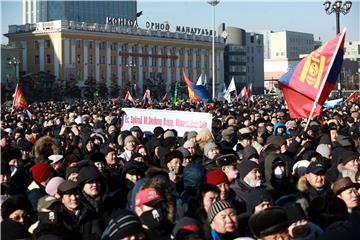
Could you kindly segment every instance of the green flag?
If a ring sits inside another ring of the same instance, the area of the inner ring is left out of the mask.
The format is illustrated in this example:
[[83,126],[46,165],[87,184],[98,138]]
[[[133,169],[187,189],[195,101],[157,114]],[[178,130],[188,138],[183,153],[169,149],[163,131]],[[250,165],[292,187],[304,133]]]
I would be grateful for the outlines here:
[[97,89],[94,93],[94,96],[97,97],[99,96],[99,93]]
[[176,78],[175,87],[173,100],[173,104],[175,105],[177,100],[177,93],[178,85],[178,81]]

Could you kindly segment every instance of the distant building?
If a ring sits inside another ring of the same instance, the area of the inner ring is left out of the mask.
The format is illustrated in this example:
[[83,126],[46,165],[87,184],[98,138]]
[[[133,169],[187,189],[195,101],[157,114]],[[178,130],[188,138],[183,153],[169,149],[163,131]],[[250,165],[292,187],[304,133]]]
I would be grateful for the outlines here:
[[353,41],[351,42],[345,42],[344,46],[346,50],[345,51],[344,58],[356,61],[360,61],[360,41]]
[[247,62],[247,74],[248,82],[252,84],[252,89],[254,94],[262,94],[264,91],[264,40],[262,34],[255,33],[251,33],[247,32],[246,35]]
[[[109,88],[114,81],[123,89],[130,86],[135,89],[137,93],[143,93],[144,87],[150,84],[149,80],[157,79],[161,85],[163,93],[172,92],[176,79],[183,84],[181,71],[183,67],[190,78],[194,83],[200,74],[212,75],[212,36],[206,35],[146,29],[115,25],[110,25],[58,20],[59,21],[43,22],[35,24],[15,25],[9,26],[9,31],[6,35],[9,39],[9,43],[22,49],[20,69],[26,73],[46,72],[53,75],[58,79],[64,81],[76,81],[81,88],[86,80],[91,80],[104,83]],[[217,86],[222,86],[224,73],[223,68],[224,42],[223,38],[215,37],[216,82]]]
[[16,81],[19,77],[19,65],[15,66],[16,65],[10,65],[8,62],[14,58],[18,60],[19,61],[21,61],[20,53],[22,49],[11,46],[5,45],[1,45],[1,83],[8,87],[15,88],[16,82]]
[[284,31],[276,32],[268,31],[268,35],[264,38],[269,38],[269,58],[265,60],[264,66],[265,76],[265,81],[277,81],[281,76],[298,63],[305,54],[308,54],[314,50],[314,38],[313,34],[298,32],[288,31]]
[[31,0],[23,0],[23,24],[30,23],[46,22],[56,20],[69,20],[81,22],[96,23],[105,23],[107,17],[124,18],[132,20],[136,20],[137,1],[77,1]]

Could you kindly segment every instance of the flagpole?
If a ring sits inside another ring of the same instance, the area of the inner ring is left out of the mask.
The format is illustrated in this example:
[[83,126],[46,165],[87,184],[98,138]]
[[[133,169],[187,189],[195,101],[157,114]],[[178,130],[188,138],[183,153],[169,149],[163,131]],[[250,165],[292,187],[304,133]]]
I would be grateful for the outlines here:
[[14,95],[12,104],[12,108],[11,113],[14,109],[14,105],[17,91],[18,87],[18,83],[17,82]]
[[[304,131],[307,131],[307,129],[314,113],[316,109],[318,102],[324,87],[329,74],[331,69],[331,67],[328,67],[326,74],[324,77],[317,95],[312,109],[308,118],[307,121]],[[336,53],[338,52],[341,42],[342,43],[346,30],[346,28],[344,28],[341,35],[336,47],[335,52]],[[337,54],[334,54],[329,64],[329,66],[332,66]],[[341,75],[341,72],[340,73]]]

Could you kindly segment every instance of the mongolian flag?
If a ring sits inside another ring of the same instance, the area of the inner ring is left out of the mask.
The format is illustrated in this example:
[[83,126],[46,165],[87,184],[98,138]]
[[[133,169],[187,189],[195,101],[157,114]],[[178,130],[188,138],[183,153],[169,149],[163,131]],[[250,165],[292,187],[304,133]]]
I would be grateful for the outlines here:
[[249,104],[251,100],[252,102],[252,85],[251,83],[247,89],[247,98]]
[[124,99],[125,101],[129,101],[134,104],[132,105],[135,105],[135,102],[132,96],[128,90],[127,92]]
[[355,102],[359,97],[356,92],[354,92],[344,101],[349,102]]
[[182,71],[184,79],[188,87],[188,91],[190,100],[195,102],[204,101],[202,102],[207,102],[211,99],[210,95],[206,89],[205,86],[201,85],[197,85],[191,82],[187,76],[183,67],[182,70]]
[[345,30],[319,48],[312,52],[298,63],[293,69],[288,72],[279,80],[279,84],[287,103],[291,118],[301,118],[305,117],[311,119],[320,114],[323,105],[333,88],[335,84],[339,74],[343,60],[344,48]]
[[142,107],[144,107],[148,106],[151,102],[150,90],[148,89],[147,89],[144,94],[142,101]]
[[21,85],[19,84],[17,84],[14,96],[13,105],[13,107],[17,108],[28,109],[27,101],[26,100],[24,96],[24,94],[21,88]]

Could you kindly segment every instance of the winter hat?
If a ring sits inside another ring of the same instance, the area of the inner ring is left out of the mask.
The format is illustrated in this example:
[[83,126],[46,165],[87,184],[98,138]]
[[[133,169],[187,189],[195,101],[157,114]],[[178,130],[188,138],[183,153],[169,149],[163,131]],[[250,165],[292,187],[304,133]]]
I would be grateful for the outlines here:
[[197,132],[195,131],[192,131],[188,132],[187,136],[187,140],[188,140],[197,136]]
[[101,149],[101,153],[104,154],[104,157],[111,152],[116,152],[116,150],[115,149],[108,146],[105,147]]
[[[24,239],[31,239],[30,233],[27,230],[23,224],[19,223],[9,219],[6,219],[1,222],[1,239],[4,240]],[[6,234],[5,232],[6,230]]]
[[183,144],[184,149],[185,148],[196,147],[196,143],[192,141],[188,140]]
[[183,183],[185,188],[188,187],[197,187],[201,185],[204,181],[205,171],[204,167],[200,164],[194,163],[192,162],[184,168],[183,173],[183,179],[184,183]]
[[173,239],[175,239],[179,240],[192,238],[193,239],[205,239],[201,224],[195,219],[193,218],[187,217],[183,217],[178,221],[173,229],[172,235]]
[[306,174],[311,173],[317,174],[321,173],[325,173],[326,169],[325,168],[321,163],[314,161],[310,162],[310,163],[306,169]]
[[164,129],[162,127],[158,126],[159,127],[155,127],[153,131],[155,139],[156,138],[157,138],[163,134],[164,133]]
[[217,144],[213,142],[211,142],[207,143],[204,147],[204,154],[207,158],[208,156],[208,152],[213,149],[218,148],[219,148]]
[[133,174],[138,173],[136,174],[144,175],[145,171],[145,165],[137,161],[133,160],[130,160],[126,162],[123,168],[122,173],[123,179],[126,175],[126,173]]
[[68,167],[66,170],[65,179],[69,179],[67,178],[73,173],[79,173],[79,170],[77,166],[71,166],[73,167]]
[[191,157],[191,153],[187,149],[183,147],[180,147],[176,149],[181,152],[183,156],[183,158],[190,158]]
[[46,163],[36,163],[31,169],[33,179],[38,183],[44,182],[46,180],[50,177],[52,173],[52,169],[51,165],[50,165]]
[[161,202],[163,199],[160,193],[154,188],[145,188],[137,193],[135,197],[135,206],[140,206],[144,205],[153,206],[157,205],[157,203]]
[[237,166],[236,167],[239,173],[240,179],[242,179],[251,171],[256,168],[258,169],[259,167],[257,163],[253,161],[249,160],[243,160],[241,163],[237,164]]
[[233,154],[219,154],[215,156],[214,159],[216,163],[217,167],[220,167],[232,165],[236,165],[237,161],[237,157]]
[[222,131],[221,136],[222,134],[223,139],[227,140],[231,140],[232,137],[234,133],[234,129],[233,127],[230,127],[226,128],[226,129]]
[[336,142],[340,144],[340,146],[345,147],[353,146],[352,145],[350,138],[350,137],[342,135],[338,135],[336,138]]
[[267,140],[267,144],[273,144],[280,147],[284,144],[285,144],[285,138],[282,136],[276,135],[278,136],[272,135],[268,137]]
[[219,168],[217,169],[215,169],[207,173],[206,180],[206,181],[208,184],[217,185],[223,183],[229,183],[228,179],[225,173]]
[[295,176],[300,177],[304,175],[308,166],[310,165],[310,161],[306,160],[301,160],[297,162],[293,165],[292,171],[292,175]]
[[167,129],[163,134],[163,138],[165,139],[169,137],[176,137],[176,134],[174,133],[175,132],[169,129]]
[[176,147],[177,145],[177,138],[175,137],[167,137],[167,138],[163,140],[163,146],[168,149],[170,149],[172,147]]
[[58,190],[58,186],[63,182],[65,181],[65,179],[61,177],[56,176],[56,177],[51,178],[47,184],[45,188],[46,193],[51,196],[55,196]]
[[269,192],[269,191],[264,188],[256,188],[252,190],[254,191],[249,192],[247,199],[247,209],[249,213],[252,213],[254,210],[256,206],[265,201],[272,203],[272,198],[270,193]]
[[347,189],[354,187],[357,189],[360,187],[360,184],[352,182],[352,180],[348,177],[344,177],[346,178],[342,178],[333,183],[332,188],[334,195],[335,196],[339,195],[339,194]]
[[229,208],[233,208],[233,206],[227,201],[223,200],[219,200],[212,204],[211,205],[208,210],[208,220],[210,224],[211,224],[216,215],[222,211]]
[[331,150],[328,146],[327,144],[319,144],[316,149],[316,152],[320,153],[322,156],[328,159],[329,159],[331,154]]
[[287,214],[289,222],[289,226],[290,225],[295,222],[301,220],[306,219],[306,215],[305,215],[304,211],[299,203],[293,202],[288,202],[290,203],[286,203],[283,207]]
[[77,183],[71,181],[67,181],[67,180],[63,182],[58,186],[58,194],[62,196],[62,195],[72,193],[77,192],[79,191]]
[[183,156],[181,152],[177,150],[173,150],[175,151],[171,151],[166,154],[164,160],[165,158],[165,163],[167,163],[171,161],[172,159],[177,158],[181,159],[182,161],[183,157]]
[[246,146],[243,150],[243,160],[248,160],[252,158],[253,158],[253,157],[258,159],[259,157],[259,155],[257,151],[254,147],[250,146]]
[[47,158],[52,162],[49,163],[54,164],[58,162],[63,160],[64,158],[64,156],[63,155],[59,155],[53,154],[55,155],[51,155]]
[[252,215],[249,220],[249,226],[252,232],[256,238],[262,238],[269,235],[285,231],[287,231],[288,225],[289,227],[288,217],[284,209],[279,207],[271,207],[263,210],[257,213]]
[[48,209],[55,203],[60,203],[59,199],[52,196],[48,196],[46,195],[40,198],[39,199],[37,205],[37,211],[39,212],[43,211],[40,209]]
[[28,199],[25,196],[21,195],[13,195],[15,196],[11,196],[5,200],[1,206],[1,215],[3,219],[9,218],[10,215],[15,211],[20,209],[24,210],[28,214],[32,212],[32,208],[30,203]]
[[340,159],[340,163],[344,164],[344,165],[348,162],[352,160],[357,159],[359,158],[359,154],[353,151],[345,150],[341,153]]
[[136,143],[136,138],[132,135],[128,135],[124,140],[124,147],[128,142],[132,141],[135,141]]
[[125,238],[131,235],[137,234],[143,232],[142,224],[139,218],[134,214],[128,210],[123,209],[119,209],[112,215],[115,216],[111,218],[106,229],[105,230],[102,237],[102,240],[116,240]]
[[90,182],[94,180],[100,180],[101,178],[100,174],[98,172],[97,168],[94,166],[85,166],[80,169],[79,174],[77,180],[78,185],[81,187],[85,184],[85,183]]

